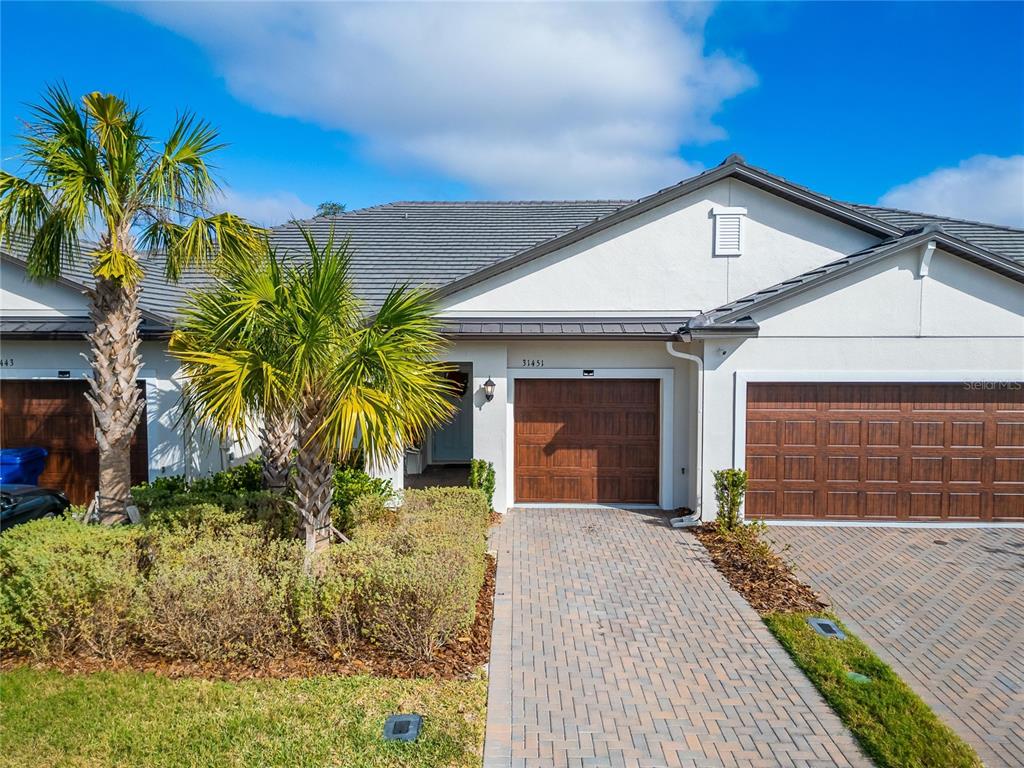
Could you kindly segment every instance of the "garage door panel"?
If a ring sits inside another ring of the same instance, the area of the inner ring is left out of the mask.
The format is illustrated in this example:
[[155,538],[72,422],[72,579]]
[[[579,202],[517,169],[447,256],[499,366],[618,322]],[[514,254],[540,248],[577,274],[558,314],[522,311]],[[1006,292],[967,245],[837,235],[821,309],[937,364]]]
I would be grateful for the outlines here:
[[657,503],[659,482],[659,416],[660,382],[656,380],[557,380],[528,379],[516,381],[514,414],[515,434],[515,499],[520,502],[581,503]]
[[767,456],[757,455],[749,455],[746,467],[750,481],[765,480],[769,480],[773,481],[777,479],[777,469],[778,461],[776,456],[772,455]]
[[655,443],[649,444],[631,445],[628,450],[620,449],[622,460],[622,467],[631,470],[639,470],[650,472],[652,467],[658,467],[659,451],[659,446]]
[[782,481],[811,482],[815,481],[816,457],[812,455],[788,455],[783,456],[782,467]]
[[899,517],[900,505],[900,494],[895,491],[865,491],[863,495],[863,508],[858,510],[858,516],[862,516],[866,519],[891,519]]
[[977,493],[951,492],[948,497],[949,501],[948,519],[955,518],[969,520],[982,518],[984,513],[983,502],[983,494]]
[[865,460],[865,481],[875,483],[894,483],[899,481],[899,458],[892,456],[867,456]]
[[1019,458],[996,458],[994,461],[994,471],[993,482],[998,483],[1003,483],[1024,484],[1024,457]]
[[856,456],[828,456],[826,466],[826,475],[825,480],[829,482],[837,482],[856,481],[860,479],[860,458]]
[[783,428],[783,437],[782,446],[801,447],[812,446],[816,444],[817,440],[816,434],[817,430],[817,423],[813,420],[789,420],[784,423]]
[[944,495],[941,491],[929,492],[923,491],[915,492],[913,491],[909,493],[909,516],[912,518],[922,519],[926,518],[931,519],[940,519],[942,516],[942,510]]
[[[940,520],[1024,519],[1024,388],[1010,386],[997,389],[966,388],[961,384],[756,384],[748,385],[747,467],[750,479],[747,512],[753,518]],[[794,399],[803,393],[803,403]]]
[[950,446],[957,448],[978,448],[983,447],[985,440],[985,422],[980,421],[953,421],[950,426]]
[[984,460],[980,457],[949,457],[948,461],[949,467],[949,482],[959,484],[980,484],[983,480]]
[[997,492],[993,494],[993,509],[992,516],[993,520],[1012,521],[1020,521],[1024,520],[1024,493],[1001,493]]
[[778,443],[778,422],[773,420],[768,421],[762,420],[754,420],[748,419],[746,430],[746,439],[748,447],[761,446],[770,446],[775,447]]
[[946,424],[941,421],[914,421],[911,425],[911,445],[914,447],[945,447],[945,443]]
[[1000,448],[1024,448],[1024,421],[1019,422],[1007,421],[997,421],[995,427],[995,447]]
[[869,419],[866,424],[865,437],[865,447],[898,447],[900,443],[901,424],[897,421],[878,421]]
[[861,435],[861,422],[858,420],[843,420],[841,421],[831,420],[827,422],[827,445],[830,447],[840,447],[859,446],[862,440]]
[[855,491],[829,491],[825,493],[825,506],[826,514],[830,517],[842,518],[859,517],[860,513],[859,505],[860,495]]
[[785,517],[804,518],[812,518],[819,509],[818,499],[819,493],[815,490],[809,489],[807,490],[786,490],[781,492],[780,514]]

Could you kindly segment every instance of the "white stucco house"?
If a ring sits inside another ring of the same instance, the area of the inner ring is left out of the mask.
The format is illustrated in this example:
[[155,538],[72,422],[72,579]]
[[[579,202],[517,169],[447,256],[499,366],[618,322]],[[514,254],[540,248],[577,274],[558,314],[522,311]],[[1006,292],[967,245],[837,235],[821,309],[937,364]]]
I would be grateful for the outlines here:
[[[392,474],[398,486],[406,474],[480,458],[494,462],[498,511],[525,504],[651,506],[713,514],[712,470],[743,466],[751,474],[746,516],[770,520],[853,523],[1024,524],[1024,230],[835,201],[730,156],[722,165],[637,201],[393,203],[306,222],[321,237],[331,229],[352,239],[356,287],[371,307],[398,281],[434,287],[452,344],[447,354],[466,384],[457,417],[430,435]],[[18,254],[7,251],[2,274],[3,443],[52,439],[83,374],[84,274],[70,274],[58,284],[38,285],[26,281]],[[192,274],[178,287],[147,282],[143,380],[148,407],[139,450],[139,475],[206,471],[237,458],[238,450],[205,444],[179,425],[176,413],[177,374],[164,343],[184,291],[204,278]],[[299,248],[299,230],[291,223],[272,232],[280,249]],[[68,456],[89,452],[82,441]]]

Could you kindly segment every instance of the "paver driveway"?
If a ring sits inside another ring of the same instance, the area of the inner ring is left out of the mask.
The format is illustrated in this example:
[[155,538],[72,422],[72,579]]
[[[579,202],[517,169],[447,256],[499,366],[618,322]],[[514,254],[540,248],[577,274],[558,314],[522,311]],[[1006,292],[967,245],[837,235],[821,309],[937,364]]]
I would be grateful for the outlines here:
[[668,528],[663,515],[605,509],[520,509],[510,512],[492,536],[499,558],[484,767],[529,766],[801,766],[866,765],[852,737],[763,625],[754,611],[726,584],[692,534]]
[[929,705],[975,749],[987,766],[1024,766],[1024,529],[801,528],[772,526],[769,537],[784,549],[784,556],[795,563],[802,578],[827,595],[850,627],[902,676]]

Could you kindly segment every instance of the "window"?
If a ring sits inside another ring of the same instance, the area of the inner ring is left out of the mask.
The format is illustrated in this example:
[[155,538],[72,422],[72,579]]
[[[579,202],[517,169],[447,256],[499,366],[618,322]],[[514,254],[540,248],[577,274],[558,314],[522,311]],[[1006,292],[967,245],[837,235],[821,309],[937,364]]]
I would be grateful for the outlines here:
[[736,207],[717,207],[712,209],[714,220],[714,256],[736,256],[741,255],[743,248],[743,224],[747,209]]

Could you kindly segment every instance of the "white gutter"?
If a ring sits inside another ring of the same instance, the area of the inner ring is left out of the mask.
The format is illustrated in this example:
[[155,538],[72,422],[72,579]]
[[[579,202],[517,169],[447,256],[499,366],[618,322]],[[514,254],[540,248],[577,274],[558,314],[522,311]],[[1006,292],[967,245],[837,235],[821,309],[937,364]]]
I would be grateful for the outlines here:
[[693,362],[697,368],[697,438],[695,463],[697,476],[696,481],[696,496],[695,511],[693,515],[671,519],[671,524],[675,527],[680,528],[694,526],[700,523],[702,516],[703,497],[702,493],[703,485],[704,399],[704,366],[703,359],[699,356],[678,351],[673,346],[674,341],[666,341],[666,350],[671,356]]

